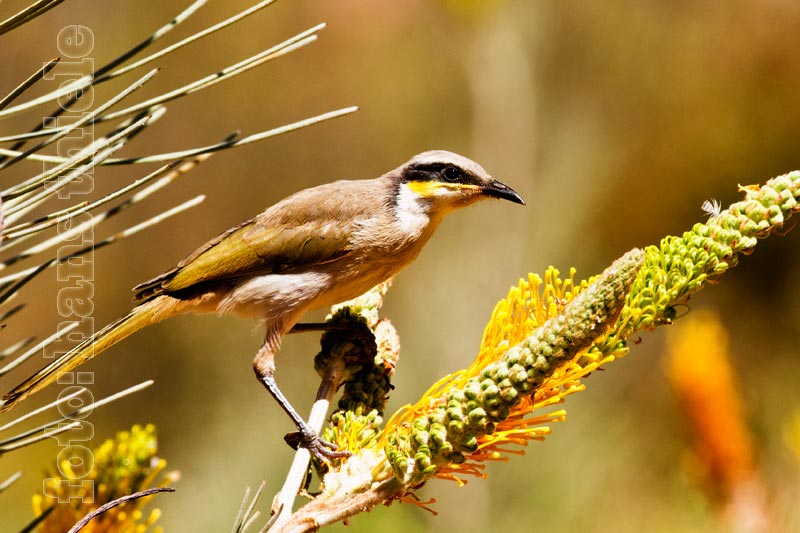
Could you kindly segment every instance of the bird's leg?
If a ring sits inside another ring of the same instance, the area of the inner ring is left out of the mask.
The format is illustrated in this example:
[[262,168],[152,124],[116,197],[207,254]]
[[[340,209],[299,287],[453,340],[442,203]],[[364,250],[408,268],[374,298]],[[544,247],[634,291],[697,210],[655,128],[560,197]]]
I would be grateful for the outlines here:
[[352,328],[352,324],[345,322],[317,322],[313,323],[299,323],[294,325],[288,333],[297,333],[317,331],[347,330]]
[[343,321],[332,321],[317,323],[296,323],[289,331],[289,333],[299,333],[316,331],[331,332],[346,332],[348,337],[362,341],[365,345],[369,343],[374,344],[374,335],[372,331],[363,321],[353,320],[345,320]]
[[318,434],[300,416],[280,390],[274,378],[274,372],[275,368],[274,361],[275,350],[271,347],[271,343],[266,340],[253,361],[253,367],[257,377],[294,423],[298,431],[290,435],[296,435],[297,445],[306,449],[321,462],[335,458],[346,457],[351,453],[344,451],[337,451],[335,445],[320,438]]

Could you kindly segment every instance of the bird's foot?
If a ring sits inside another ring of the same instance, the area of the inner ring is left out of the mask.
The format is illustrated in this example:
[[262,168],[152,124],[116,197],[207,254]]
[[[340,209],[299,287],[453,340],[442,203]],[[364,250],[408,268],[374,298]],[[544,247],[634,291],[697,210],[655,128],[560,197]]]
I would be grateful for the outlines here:
[[321,438],[311,427],[304,425],[295,432],[289,433],[283,438],[293,449],[304,448],[319,461],[324,463],[329,462],[334,459],[350,457],[352,453],[345,450],[338,450],[336,445]]

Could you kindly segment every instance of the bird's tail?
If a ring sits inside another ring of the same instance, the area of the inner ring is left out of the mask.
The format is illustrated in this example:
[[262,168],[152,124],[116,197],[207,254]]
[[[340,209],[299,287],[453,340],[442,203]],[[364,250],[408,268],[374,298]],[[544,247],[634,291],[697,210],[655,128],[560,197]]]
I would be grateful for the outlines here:
[[139,330],[168,318],[183,311],[183,302],[166,295],[162,295],[147,301],[133,308],[130,313],[108,325],[66,353],[26,380],[4,396],[0,405],[0,412],[5,412],[30,395],[46,387],[58,379],[63,373],[68,372],[94,357]]

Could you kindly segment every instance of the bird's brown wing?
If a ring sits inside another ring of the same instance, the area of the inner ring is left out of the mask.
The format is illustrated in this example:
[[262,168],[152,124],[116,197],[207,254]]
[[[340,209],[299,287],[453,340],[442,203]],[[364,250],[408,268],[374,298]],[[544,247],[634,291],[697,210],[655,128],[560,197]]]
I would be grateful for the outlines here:
[[255,218],[228,230],[199,248],[171,270],[134,288],[136,300],[146,300],[159,294],[212,287],[215,283],[226,283],[255,275],[284,272],[330,262],[351,253],[352,234],[380,213],[383,199],[376,192],[384,189],[375,179],[334,182],[298,192],[276,204]]
[[135,287],[135,300],[145,300],[162,293],[172,293],[189,289],[208,287],[216,283],[224,283],[256,275],[285,272],[294,268],[307,267],[332,261],[350,253],[351,224],[321,224],[314,220],[292,226],[280,225],[274,226],[263,220],[255,218],[229,230],[202,246],[171,270],[149,281]]

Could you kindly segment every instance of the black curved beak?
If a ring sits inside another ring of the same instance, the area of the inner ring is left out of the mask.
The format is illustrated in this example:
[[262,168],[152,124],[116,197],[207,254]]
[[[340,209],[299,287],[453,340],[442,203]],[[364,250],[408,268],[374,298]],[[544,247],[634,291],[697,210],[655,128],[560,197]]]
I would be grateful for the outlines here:
[[483,187],[483,193],[488,196],[506,200],[523,205],[525,205],[524,199],[515,191],[506,185],[496,180],[492,180],[488,185]]

